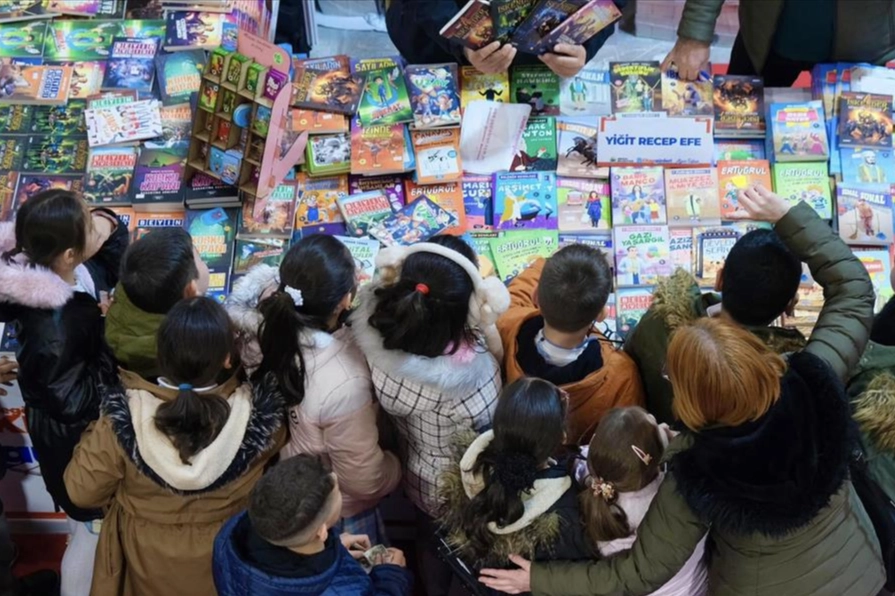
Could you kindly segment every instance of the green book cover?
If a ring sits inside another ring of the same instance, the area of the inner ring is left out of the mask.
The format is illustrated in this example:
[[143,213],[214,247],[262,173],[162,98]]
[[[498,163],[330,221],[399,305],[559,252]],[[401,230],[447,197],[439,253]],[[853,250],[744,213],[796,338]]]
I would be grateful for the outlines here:
[[531,116],[549,115],[554,116],[560,115],[560,78],[546,66],[517,66],[512,69],[511,78],[511,98],[515,103],[528,104],[532,106]]
[[359,104],[358,115],[363,126],[413,122],[413,112],[406,84],[399,59],[390,58],[360,60],[353,63],[353,72],[366,75],[366,84]]
[[24,155],[21,170],[27,172],[66,173],[83,173],[86,169],[88,158],[88,144],[86,138],[79,139],[57,135],[34,135],[28,138],[28,145]]
[[40,58],[45,41],[47,26],[47,21],[32,21],[28,22],[0,23],[0,58]]
[[773,179],[775,192],[794,206],[800,202],[808,203],[818,214],[822,219],[832,219],[832,196],[827,162],[806,162],[802,163],[776,163],[773,167]]
[[46,60],[65,61],[83,61],[108,59],[110,52],[111,44],[114,37],[120,36],[121,22],[108,20],[54,20],[49,23],[44,44],[43,56]]
[[327,135],[316,135],[310,138],[306,147],[306,169],[312,175],[332,175],[349,173],[351,164],[351,149],[350,136],[346,133]]
[[557,231],[535,230],[521,230],[519,231],[509,231],[500,237],[489,240],[493,260],[499,277],[506,283],[514,278],[540,258],[546,258],[553,254],[558,248],[558,235]]
[[17,104],[0,106],[0,129],[5,134],[25,133],[29,132],[35,110],[34,106],[22,105]]
[[140,38],[156,37],[160,39],[164,39],[166,34],[166,21],[163,19],[129,19],[120,22],[121,26],[121,30],[119,36],[123,37]]
[[510,169],[517,172],[524,171],[555,171],[557,166],[557,151],[555,117],[544,117],[530,118],[523,134],[523,144],[513,161]]
[[70,100],[67,104],[58,106],[39,106],[35,108],[31,126],[31,132],[46,134],[60,134],[66,136],[73,136],[86,137],[87,132],[84,114],[86,107],[86,100]]
[[494,28],[495,39],[505,43],[511,38],[516,29],[525,19],[531,10],[534,0],[491,0],[490,7],[492,20]]

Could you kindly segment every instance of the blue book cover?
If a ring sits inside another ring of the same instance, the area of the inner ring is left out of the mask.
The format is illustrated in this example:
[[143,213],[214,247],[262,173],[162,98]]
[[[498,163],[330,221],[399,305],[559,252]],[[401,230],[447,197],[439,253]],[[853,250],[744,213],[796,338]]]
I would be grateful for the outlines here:
[[895,183],[895,156],[892,149],[879,147],[874,148],[842,147],[839,151],[841,163],[842,182],[846,184],[866,186],[874,185],[886,188]]
[[556,230],[558,226],[557,218],[556,177],[552,172],[505,173],[496,173],[494,185],[494,228],[502,230],[529,229],[545,229]]
[[521,51],[529,53],[538,53],[533,50],[538,46],[539,42],[586,4],[588,0],[539,0],[531,9],[526,18],[516,29],[511,38],[512,44]]
[[483,175],[465,175],[462,180],[462,189],[466,214],[467,228],[471,230],[491,229],[493,220],[493,180],[491,176]]
[[767,141],[767,152],[771,163],[784,162],[828,161],[829,157],[829,146],[822,102],[818,100],[801,103],[777,103],[768,105],[767,126],[768,130]]
[[112,43],[111,50],[101,88],[105,90],[116,89],[132,89],[142,93],[151,94],[156,72],[155,59],[159,44],[159,39],[154,37],[141,39],[115,37]]
[[155,60],[159,86],[159,94],[164,106],[189,103],[192,94],[199,91],[202,73],[205,63],[205,52],[201,50],[189,50],[157,55]]

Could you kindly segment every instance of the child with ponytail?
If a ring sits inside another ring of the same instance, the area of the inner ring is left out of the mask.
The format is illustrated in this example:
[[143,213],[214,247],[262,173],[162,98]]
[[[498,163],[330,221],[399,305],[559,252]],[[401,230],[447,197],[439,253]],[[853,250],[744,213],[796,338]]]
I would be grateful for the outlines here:
[[[599,423],[588,447],[582,449],[587,461],[579,464],[577,474],[585,487],[578,496],[588,535],[603,558],[631,548],[636,539],[637,530],[666,475],[661,463],[670,435],[666,425],[658,426],[654,417],[639,407],[613,408]],[[656,596],[702,596],[707,594],[707,570],[704,560],[704,538],[686,564],[671,580],[651,595]]]
[[113,357],[103,338],[102,295],[116,283],[120,261],[128,240],[127,229],[110,210],[100,209],[90,211],[81,197],[69,191],[51,190],[36,194],[19,209],[14,223],[0,224],[0,322],[11,324],[18,340],[18,375],[29,433],[46,487],[56,504],[67,514],[72,537],[62,562],[62,596],[83,596],[89,591],[97,536],[94,521],[102,517],[101,510],[80,508],[69,499],[62,476],[82,432],[99,414],[101,386],[118,381]]
[[74,503],[86,507],[109,507],[100,535],[92,592],[95,596],[170,596],[176,594],[213,594],[212,551],[215,536],[225,521],[246,507],[250,493],[269,459],[277,453],[284,439],[283,398],[269,374],[251,383],[241,383],[235,375],[223,385],[214,384],[224,370],[232,367],[235,357],[234,329],[223,307],[210,298],[196,297],[178,302],[163,320],[156,337],[160,376],[155,384],[134,375],[125,377],[126,392],[112,389],[104,397],[101,419],[84,434],[65,473],[65,484]]
[[345,245],[331,236],[315,235],[303,239],[290,249],[278,269],[265,265],[257,266],[238,282],[227,302],[227,308],[240,333],[244,361],[254,369],[254,378],[269,375],[276,379],[289,407],[290,438],[282,453],[284,457],[306,454],[321,456],[336,475],[342,496],[341,530],[352,534],[367,535],[374,544],[382,541],[377,503],[398,486],[401,476],[400,463],[395,455],[380,448],[377,415],[369,369],[363,355],[341,324],[356,294],[356,272],[354,260]]

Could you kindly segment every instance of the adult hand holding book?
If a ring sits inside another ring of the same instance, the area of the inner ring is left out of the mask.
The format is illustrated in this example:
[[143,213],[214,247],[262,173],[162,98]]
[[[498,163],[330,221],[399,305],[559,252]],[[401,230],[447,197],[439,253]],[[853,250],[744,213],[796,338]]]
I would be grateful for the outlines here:
[[574,76],[585,66],[586,60],[586,51],[583,45],[563,44],[557,44],[552,51],[539,56],[539,59],[545,64],[557,75],[564,78],[569,78]]
[[511,45],[507,44],[502,45],[499,41],[495,41],[477,50],[473,50],[469,48],[464,48],[464,53],[467,59],[478,71],[484,74],[494,74],[508,71],[516,55],[516,48]]

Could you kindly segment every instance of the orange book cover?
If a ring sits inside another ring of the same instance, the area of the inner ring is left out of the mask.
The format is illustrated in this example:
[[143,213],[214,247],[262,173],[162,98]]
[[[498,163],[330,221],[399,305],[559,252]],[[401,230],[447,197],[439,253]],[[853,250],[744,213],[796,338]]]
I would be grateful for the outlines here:
[[467,224],[462,187],[462,182],[446,182],[430,185],[420,185],[406,179],[405,184],[405,194],[408,204],[421,196],[425,196],[454,216],[458,222],[456,226],[448,228],[442,233],[460,235],[467,231]]
[[404,171],[404,155],[405,151],[404,130],[404,124],[373,125],[361,127],[357,118],[352,121],[351,134],[351,174],[372,175],[395,173]]
[[0,67],[0,103],[13,103],[35,105],[61,105],[68,102],[72,80],[73,69],[69,66],[26,66],[14,64],[5,64]]
[[291,125],[293,131],[302,131],[306,130],[313,134],[332,133],[343,133],[349,131],[349,122],[347,116],[340,114],[319,111],[299,108],[292,108]]
[[718,176],[718,189],[721,206],[721,220],[729,219],[732,214],[743,211],[738,202],[738,191],[760,184],[769,190],[773,189],[770,166],[768,160],[751,160],[749,161],[719,161],[717,166]]

